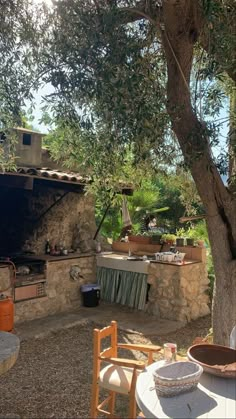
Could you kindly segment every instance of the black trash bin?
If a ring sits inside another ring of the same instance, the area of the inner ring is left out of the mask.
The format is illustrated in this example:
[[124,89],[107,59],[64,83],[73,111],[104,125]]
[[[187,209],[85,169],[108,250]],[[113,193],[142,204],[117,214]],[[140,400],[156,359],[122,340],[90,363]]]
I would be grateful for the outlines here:
[[96,284],[86,284],[81,286],[81,291],[83,299],[83,305],[86,307],[95,307],[99,304],[100,296],[100,285]]

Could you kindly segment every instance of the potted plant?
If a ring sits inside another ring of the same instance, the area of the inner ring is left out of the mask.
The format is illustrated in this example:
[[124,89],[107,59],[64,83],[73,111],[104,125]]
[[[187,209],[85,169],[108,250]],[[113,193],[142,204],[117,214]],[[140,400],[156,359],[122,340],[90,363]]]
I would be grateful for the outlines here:
[[132,234],[132,233],[128,236],[129,240],[130,241],[142,244],[150,244],[151,242],[151,237],[147,234],[149,233],[143,232],[145,233]]
[[179,237],[177,238],[176,239],[176,246],[183,247],[184,245],[184,238],[180,237]]
[[151,239],[151,243],[154,244],[161,244],[162,232],[157,229],[156,230],[155,232],[150,232]]
[[162,234],[154,234],[156,235],[152,235],[151,240],[152,244],[160,244],[161,242]]
[[168,234],[163,234],[161,238],[166,244],[173,245],[175,243],[176,237],[174,234],[170,234],[166,233]]
[[184,238],[186,234],[186,230],[185,230],[182,228],[180,228],[180,229],[176,231],[176,237],[177,235],[176,242],[176,246],[183,247],[185,243],[185,238]]
[[194,246],[194,238],[186,238],[186,242],[187,246]]

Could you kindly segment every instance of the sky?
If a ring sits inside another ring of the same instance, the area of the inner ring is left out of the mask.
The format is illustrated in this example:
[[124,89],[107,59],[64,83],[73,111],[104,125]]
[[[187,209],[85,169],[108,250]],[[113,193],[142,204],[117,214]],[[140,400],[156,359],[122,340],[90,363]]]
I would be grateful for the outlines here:
[[[46,86],[39,91],[40,92],[35,93],[34,98],[34,109],[32,114],[34,118],[33,123],[32,121],[33,128],[38,130],[43,133],[47,133],[49,131],[50,127],[45,125],[41,122],[40,121],[42,117],[42,111],[41,109],[43,105],[43,97],[53,92],[54,90],[52,86],[48,85],[46,85]],[[28,101],[26,104],[26,109],[29,108],[30,104]]]

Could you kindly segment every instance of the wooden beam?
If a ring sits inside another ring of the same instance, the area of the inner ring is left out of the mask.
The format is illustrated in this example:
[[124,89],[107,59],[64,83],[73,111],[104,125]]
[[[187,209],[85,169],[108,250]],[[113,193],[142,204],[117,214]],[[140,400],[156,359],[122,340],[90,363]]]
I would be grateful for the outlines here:
[[189,221],[192,221],[200,219],[205,219],[206,217],[206,215],[204,214],[200,215],[186,217],[182,217],[178,220],[182,223]]

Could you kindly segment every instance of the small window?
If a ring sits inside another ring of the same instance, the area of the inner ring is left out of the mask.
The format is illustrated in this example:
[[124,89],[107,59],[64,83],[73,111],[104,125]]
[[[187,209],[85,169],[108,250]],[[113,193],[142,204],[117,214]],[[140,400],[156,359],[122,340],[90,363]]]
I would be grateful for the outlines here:
[[27,145],[30,146],[31,144],[31,134],[23,133],[23,145]]

